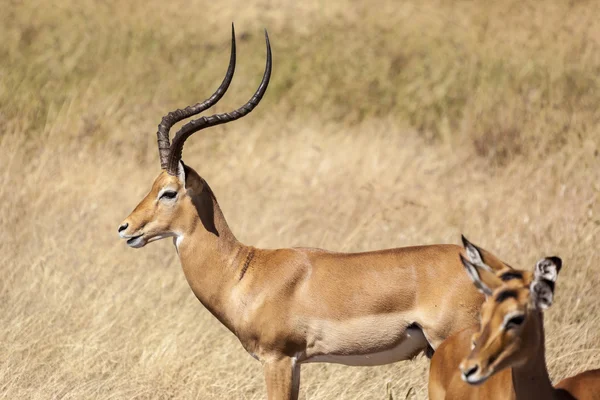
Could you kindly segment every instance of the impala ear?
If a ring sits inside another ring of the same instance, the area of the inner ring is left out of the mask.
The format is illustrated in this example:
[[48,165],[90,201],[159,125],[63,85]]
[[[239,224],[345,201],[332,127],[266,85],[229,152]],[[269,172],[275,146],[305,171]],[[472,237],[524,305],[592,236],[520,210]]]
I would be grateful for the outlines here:
[[474,283],[478,290],[487,296],[492,296],[493,290],[502,285],[502,280],[487,268],[475,264],[468,260],[461,254],[460,257],[462,263],[467,273]]
[[562,260],[558,257],[554,256],[552,257],[547,257],[539,260],[536,264],[534,272],[534,280],[544,279],[550,281],[555,282],[562,267]]
[[497,274],[503,272],[510,270],[513,270],[513,268],[488,251],[477,246],[472,243],[463,235],[461,235],[462,240],[465,251],[471,263],[477,266],[488,270]]
[[183,161],[180,160],[178,165],[177,176],[178,178],[185,188],[186,181],[185,166],[183,162]]
[[551,306],[553,302],[554,290],[554,282],[544,279],[535,280],[531,283],[530,288],[530,295],[532,303],[534,307],[540,310],[545,310]]
[[479,248],[473,244],[463,235],[461,235],[462,242],[469,261],[472,264],[481,268],[491,271],[491,268],[484,263],[483,259],[482,254]]
[[536,264],[534,272],[534,278],[530,286],[532,304],[539,310],[544,310],[552,306],[556,279],[562,267],[562,260],[557,256],[540,259]]

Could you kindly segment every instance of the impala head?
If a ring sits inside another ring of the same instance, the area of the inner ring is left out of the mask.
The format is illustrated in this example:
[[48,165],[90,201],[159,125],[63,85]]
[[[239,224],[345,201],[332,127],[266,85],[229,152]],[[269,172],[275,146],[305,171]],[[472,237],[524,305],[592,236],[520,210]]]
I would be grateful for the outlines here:
[[120,236],[127,240],[128,245],[135,248],[142,247],[149,242],[167,237],[180,235],[184,230],[186,221],[182,218],[186,213],[186,204],[191,200],[186,190],[184,164],[180,163],[178,175],[174,176],[162,171],[155,180],[150,191],[123,222],[118,229]]
[[187,138],[199,130],[236,120],[250,113],[258,104],[266,91],[270,78],[272,59],[268,35],[265,30],[267,53],[266,68],[261,82],[257,90],[250,100],[240,108],[231,112],[202,117],[187,123],[176,133],[171,144],[169,138],[169,130],[175,123],[204,111],[218,102],[225,93],[231,82],[234,73],[236,57],[235,34],[232,24],[231,56],[228,69],[223,81],[214,94],[201,103],[171,112],[163,117],[157,131],[159,155],[162,171],[155,180],[150,191],[118,228],[119,235],[126,240],[130,247],[142,247],[149,242],[167,237],[181,236],[190,223],[188,216],[202,214],[203,202],[197,195],[204,192],[210,197],[212,194],[198,174],[190,168],[184,165],[181,159],[183,146]]
[[[470,354],[460,365],[463,380],[471,384],[480,384],[494,374],[504,369],[523,365],[543,341],[542,322],[542,312],[552,304],[555,282],[562,265],[561,259],[557,257],[544,258],[538,261],[533,272],[514,270],[495,271],[480,260],[466,249],[468,259],[461,256],[461,260],[468,274],[472,279],[475,285],[487,297],[481,308],[481,325],[479,330],[472,338],[472,349]],[[471,249],[481,250],[464,239],[465,247],[472,245]]]

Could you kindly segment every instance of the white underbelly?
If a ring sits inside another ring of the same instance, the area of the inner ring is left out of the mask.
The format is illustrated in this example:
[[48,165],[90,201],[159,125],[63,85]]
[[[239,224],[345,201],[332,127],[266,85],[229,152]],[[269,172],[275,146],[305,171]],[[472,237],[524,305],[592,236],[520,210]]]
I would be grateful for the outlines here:
[[386,316],[373,316],[349,321],[313,323],[306,352],[298,357],[298,361],[302,363],[317,362],[337,363],[352,366],[367,366],[382,365],[412,358],[427,347],[428,343],[421,329],[414,327],[407,327],[406,319],[399,315],[388,315]]

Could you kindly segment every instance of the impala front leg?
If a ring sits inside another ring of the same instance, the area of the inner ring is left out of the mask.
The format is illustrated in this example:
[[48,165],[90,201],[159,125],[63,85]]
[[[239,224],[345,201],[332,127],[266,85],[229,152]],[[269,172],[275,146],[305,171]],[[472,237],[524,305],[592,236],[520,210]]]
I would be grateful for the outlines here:
[[264,371],[267,388],[268,400],[298,400],[300,378],[300,365],[296,363],[296,358],[284,357],[279,359],[268,361],[264,363]]

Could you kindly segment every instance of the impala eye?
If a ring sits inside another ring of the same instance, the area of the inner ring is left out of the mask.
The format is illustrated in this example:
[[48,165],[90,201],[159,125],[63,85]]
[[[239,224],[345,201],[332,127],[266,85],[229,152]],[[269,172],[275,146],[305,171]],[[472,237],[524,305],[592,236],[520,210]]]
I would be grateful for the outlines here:
[[161,200],[165,199],[166,200],[174,199],[177,195],[177,192],[175,191],[170,191],[170,190],[162,193],[162,194],[160,197]]
[[506,329],[510,329],[515,328],[523,324],[525,317],[524,315],[518,315],[511,318],[506,322],[505,327]]

